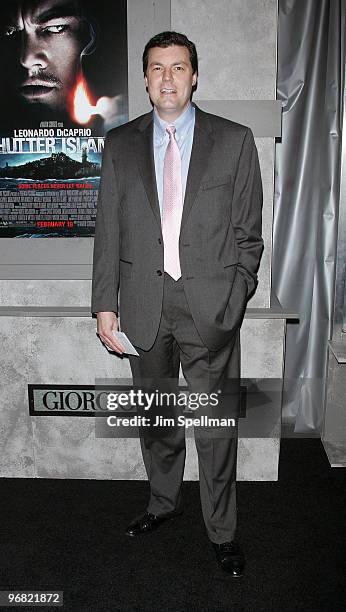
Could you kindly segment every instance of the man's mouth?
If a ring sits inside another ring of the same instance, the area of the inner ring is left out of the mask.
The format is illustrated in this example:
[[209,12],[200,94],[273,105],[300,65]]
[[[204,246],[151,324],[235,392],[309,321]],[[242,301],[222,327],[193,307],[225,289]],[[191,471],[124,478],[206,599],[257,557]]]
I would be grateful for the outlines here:
[[166,94],[174,94],[178,92],[175,89],[171,88],[163,88],[159,91],[161,91],[161,93]]
[[25,82],[20,88],[20,94],[26,98],[31,99],[45,96],[51,93],[55,89],[57,89],[57,84],[50,82],[48,83],[44,81],[36,80],[35,81]]

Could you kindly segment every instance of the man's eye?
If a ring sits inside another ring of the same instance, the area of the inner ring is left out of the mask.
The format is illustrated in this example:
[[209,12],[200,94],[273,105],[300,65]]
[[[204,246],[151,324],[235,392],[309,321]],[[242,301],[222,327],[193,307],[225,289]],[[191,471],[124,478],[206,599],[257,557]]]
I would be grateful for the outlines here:
[[58,25],[53,25],[45,27],[42,31],[45,32],[47,32],[55,34],[59,34],[65,31],[69,27],[65,24],[56,24]]
[[175,67],[176,71],[180,71],[184,69],[183,68],[182,66],[177,66]]

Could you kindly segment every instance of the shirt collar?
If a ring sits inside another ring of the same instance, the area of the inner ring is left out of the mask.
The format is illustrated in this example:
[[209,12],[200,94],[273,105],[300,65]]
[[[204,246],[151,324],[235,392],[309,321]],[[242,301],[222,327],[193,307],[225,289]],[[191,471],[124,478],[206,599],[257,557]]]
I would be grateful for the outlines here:
[[171,122],[167,122],[160,118],[155,108],[154,109],[154,129],[157,137],[162,141],[167,135],[166,130],[167,126],[174,125],[176,128],[176,134],[177,142],[185,134],[192,123],[194,119],[195,113],[195,109],[193,105],[189,104],[187,108],[175,121]]

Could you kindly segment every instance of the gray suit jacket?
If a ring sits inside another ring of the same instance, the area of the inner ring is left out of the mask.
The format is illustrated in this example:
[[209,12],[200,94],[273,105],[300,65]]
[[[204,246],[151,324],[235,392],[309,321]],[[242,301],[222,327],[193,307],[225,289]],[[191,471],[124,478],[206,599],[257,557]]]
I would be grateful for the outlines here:
[[[216,350],[231,339],[242,323],[247,301],[255,290],[257,283],[257,272],[263,248],[261,233],[262,199],[262,187],[257,152],[251,130],[244,126],[204,112],[196,107],[195,129],[184,204],[179,244],[182,275],[186,296],[194,322],[203,341],[210,350]],[[163,244],[153,156],[153,113],[149,113],[109,132],[105,142],[95,233],[92,294],[92,312],[105,311],[119,312],[122,329],[135,345],[147,351],[153,344],[159,327],[163,295]]]

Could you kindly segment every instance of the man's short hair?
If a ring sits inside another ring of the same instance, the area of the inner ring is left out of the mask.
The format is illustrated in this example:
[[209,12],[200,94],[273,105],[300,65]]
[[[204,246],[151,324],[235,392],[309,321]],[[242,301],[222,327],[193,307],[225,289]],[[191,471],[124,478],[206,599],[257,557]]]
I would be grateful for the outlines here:
[[158,34],[149,40],[144,49],[142,61],[143,61],[143,73],[146,74],[148,63],[149,50],[155,47],[166,48],[174,45],[186,47],[189,52],[190,60],[193,72],[198,74],[198,59],[195,44],[191,41],[183,34],[172,31],[166,31]]

